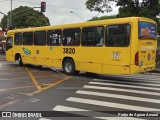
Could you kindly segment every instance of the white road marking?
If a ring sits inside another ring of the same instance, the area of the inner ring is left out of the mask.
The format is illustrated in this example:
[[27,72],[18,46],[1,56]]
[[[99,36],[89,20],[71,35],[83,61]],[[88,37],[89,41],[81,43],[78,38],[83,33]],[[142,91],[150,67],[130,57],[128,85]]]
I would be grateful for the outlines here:
[[104,97],[116,98],[129,100],[140,101],[145,102],[156,103],[160,104],[160,100],[156,99],[152,99],[148,98],[137,97],[125,95],[114,94],[106,93],[99,92],[85,91],[83,90],[79,90],[75,93],[87,95],[99,96]]
[[106,87],[92,86],[86,85],[82,87],[86,88],[93,89],[108,90],[117,91],[126,92],[133,93],[144,94],[151,95],[160,96],[160,93],[156,92],[149,92],[140,90],[136,90],[124,89],[118,88]]
[[[144,80],[146,81],[138,80],[134,80],[134,85],[135,83],[139,84],[140,82],[144,82],[149,84],[152,83],[157,83],[155,84],[159,83],[158,84],[160,83],[160,80],[158,81],[149,80],[151,81],[146,80],[148,81]],[[108,81],[113,82],[113,80],[99,79],[92,79],[95,81],[103,81],[104,82]],[[132,83],[133,81],[132,79],[132,82],[129,81],[131,81],[129,78],[128,83]],[[126,82],[124,81],[115,81],[118,82]],[[160,86],[160,85],[159,85],[159,86]]]
[[38,120],[51,120],[53,119],[41,118]]
[[130,105],[117,103],[109,102],[102,101],[96,100],[86,99],[82,98],[70,97],[66,99],[68,101],[82,103],[87,104],[100,106],[107,107],[117,108],[130,110],[139,111],[160,111],[160,109],[156,108],[141,107],[139,106]]
[[[108,80],[98,79],[92,79],[95,81],[103,82],[101,81],[105,82],[110,81],[108,82],[116,83],[120,83],[124,84],[122,83],[132,84],[133,83],[135,85],[144,85],[155,86],[159,87],[160,85],[160,84],[156,84],[148,83],[142,83],[138,82],[134,81],[136,82],[131,82],[127,81],[129,82],[125,81],[118,81]],[[153,81],[156,83],[160,83],[160,81],[158,82]],[[152,82],[151,80],[150,82]],[[144,80],[144,82],[145,82],[145,81]]]
[[[94,116],[98,115],[98,116],[102,115],[103,116],[107,116],[107,114],[105,113],[96,112],[84,109],[82,109],[70,107],[59,105],[57,105],[57,106],[52,109],[52,110],[57,111],[67,112],[72,113],[72,111],[74,115],[74,113],[77,114],[82,115],[90,117],[91,117],[93,116],[89,116],[91,115],[89,112],[89,114],[86,112],[85,114],[84,111],[88,111],[93,113],[92,114]],[[94,118],[105,120],[116,120],[114,119],[119,120],[129,120],[127,119],[132,120],[144,120],[144,119],[129,117],[93,117]],[[119,119],[116,118],[121,118]],[[82,111],[83,113],[81,113]],[[76,113],[77,112],[79,113]],[[117,114],[118,116],[118,113]]]
[[156,90],[160,91],[160,88],[157,88],[153,87],[155,88],[151,87],[147,87],[134,85],[128,85],[120,84],[110,83],[96,82],[89,82],[89,84],[93,84],[96,85],[94,84],[99,85],[111,85],[121,87],[125,87],[129,88],[127,87],[132,88],[137,88],[151,90]]
[[91,111],[89,110],[82,109],[70,107],[59,105],[57,105],[57,106],[52,109],[52,110],[57,111]]
[[147,79],[156,80],[160,80],[160,78],[157,78],[160,76],[153,76],[155,77],[148,75],[144,75],[138,74],[140,75],[106,75],[106,77],[120,78],[129,78],[139,80],[149,80]]

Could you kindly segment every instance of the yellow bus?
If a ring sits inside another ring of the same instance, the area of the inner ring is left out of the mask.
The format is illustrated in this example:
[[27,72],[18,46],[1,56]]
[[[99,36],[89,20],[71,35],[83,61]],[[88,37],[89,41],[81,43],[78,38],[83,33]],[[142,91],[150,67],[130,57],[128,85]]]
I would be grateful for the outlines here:
[[63,68],[64,73],[68,75],[72,75],[81,71],[82,71],[100,74],[131,74],[149,71],[154,70],[156,65],[155,61],[156,57],[157,39],[156,30],[156,22],[150,19],[141,17],[130,17],[126,18],[121,18],[105,20],[95,21],[91,21],[79,23],[61,25],[30,28],[21,29],[9,30],[7,34],[6,55],[6,60],[11,61],[18,61],[21,66],[23,63],[40,65],[43,66],[48,66],[58,68]]

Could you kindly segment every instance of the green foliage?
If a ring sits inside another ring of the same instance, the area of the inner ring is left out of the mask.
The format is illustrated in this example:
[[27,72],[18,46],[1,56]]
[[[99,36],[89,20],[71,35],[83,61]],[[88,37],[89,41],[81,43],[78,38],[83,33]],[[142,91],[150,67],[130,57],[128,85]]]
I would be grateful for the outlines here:
[[110,19],[117,18],[117,16],[115,15],[111,16],[106,16],[98,17],[94,17],[88,21],[92,21],[101,20]]
[[89,9],[90,11],[94,11],[103,12],[101,13],[106,12],[111,12],[112,10],[111,6],[113,1],[117,1],[115,0],[87,0],[85,4],[86,4],[87,9]]
[[130,17],[134,16],[145,17],[150,18],[154,20],[158,23],[158,30],[160,33],[159,20],[156,16],[159,16],[160,14],[160,0],[87,0],[86,3],[86,7],[91,11],[97,11],[102,13],[105,12],[111,12],[113,10],[112,5],[114,1],[118,7],[119,5],[119,12],[117,16],[118,17]]
[[[155,19],[158,14],[159,16],[160,11],[160,7],[159,7],[160,5],[159,0],[141,0],[141,3],[140,0],[119,0],[119,2],[117,2],[117,5],[120,6],[119,11],[119,17],[134,16],[139,16],[146,17],[150,18]],[[129,10],[129,15],[128,13]]]
[[118,7],[119,5],[120,9],[119,7],[119,12],[118,17],[124,17],[137,16],[141,16],[150,18],[155,19],[158,14],[159,16],[160,10],[160,0],[87,0],[86,3],[86,7],[91,11],[105,12],[111,12],[113,10],[112,5],[114,1]]
[[[25,6],[20,6],[20,7],[13,10],[12,13],[12,25],[13,25],[17,28],[35,27],[44,26],[50,25],[49,20],[44,14],[40,12],[35,10],[32,8]],[[7,16],[10,16],[10,12],[8,12],[8,15],[3,17],[1,20],[1,23],[3,28],[7,27],[7,18],[10,18]]]

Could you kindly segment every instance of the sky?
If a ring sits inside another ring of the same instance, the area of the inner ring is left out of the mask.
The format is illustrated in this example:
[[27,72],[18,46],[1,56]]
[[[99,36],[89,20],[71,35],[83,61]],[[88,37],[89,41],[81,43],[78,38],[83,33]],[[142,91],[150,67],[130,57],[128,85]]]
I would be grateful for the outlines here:
[[[44,12],[45,16],[49,18],[50,22],[50,25],[54,25],[65,24],[81,22],[86,21],[92,18],[97,16],[98,17],[106,15],[116,15],[118,12],[118,8],[113,5],[114,10],[110,13],[99,14],[98,12],[92,12],[86,9],[85,2],[88,0],[12,0],[12,10],[19,7],[20,6],[36,7],[40,7],[40,3],[42,2],[46,2],[46,12]],[[1,12],[3,12],[4,14],[8,14],[6,13],[11,10],[11,0],[0,0],[0,6],[1,4],[0,11]],[[4,17],[2,16],[4,15],[0,14],[0,20]],[[36,10],[40,11],[40,9],[38,8],[33,8]],[[14,18],[14,15],[13,16]]]

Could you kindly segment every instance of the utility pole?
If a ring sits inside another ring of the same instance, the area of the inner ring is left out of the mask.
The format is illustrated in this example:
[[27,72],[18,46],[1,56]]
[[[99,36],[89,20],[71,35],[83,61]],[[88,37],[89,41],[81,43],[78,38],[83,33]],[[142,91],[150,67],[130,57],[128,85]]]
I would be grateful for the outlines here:
[[10,25],[8,26],[12,25],[12,0],[11,1],[11,6],[10,19]]

